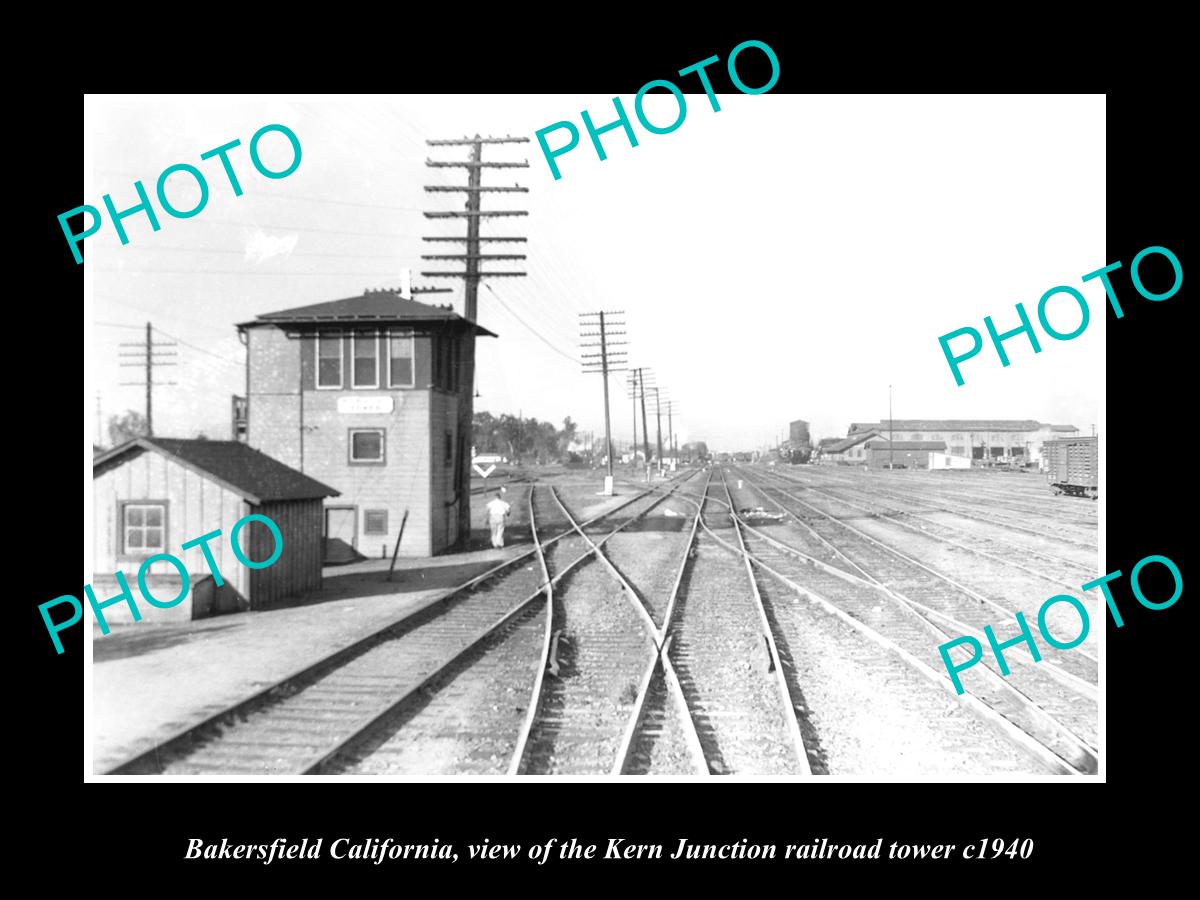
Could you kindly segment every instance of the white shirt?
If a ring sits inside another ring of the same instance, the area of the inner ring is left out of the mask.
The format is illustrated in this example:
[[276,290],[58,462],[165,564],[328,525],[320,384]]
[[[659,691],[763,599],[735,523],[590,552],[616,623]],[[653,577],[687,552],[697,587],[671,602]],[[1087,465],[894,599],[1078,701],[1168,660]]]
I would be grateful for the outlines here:
[[489,519],[494,521],[503,519],[510,513],[511,505],[499,497],[495,497],[485,505],[488,512]]

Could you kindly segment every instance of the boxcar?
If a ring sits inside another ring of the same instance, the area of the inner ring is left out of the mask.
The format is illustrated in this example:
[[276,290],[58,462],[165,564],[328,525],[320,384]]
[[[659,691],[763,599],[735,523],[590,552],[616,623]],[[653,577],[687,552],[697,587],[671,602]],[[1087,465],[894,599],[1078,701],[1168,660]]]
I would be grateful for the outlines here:
[[1047,465],[1048,482],[1054,493],[1088,497],[1094,499],[1098,496],[1098,437],[1074,437],[1044,441],[1043,455]]

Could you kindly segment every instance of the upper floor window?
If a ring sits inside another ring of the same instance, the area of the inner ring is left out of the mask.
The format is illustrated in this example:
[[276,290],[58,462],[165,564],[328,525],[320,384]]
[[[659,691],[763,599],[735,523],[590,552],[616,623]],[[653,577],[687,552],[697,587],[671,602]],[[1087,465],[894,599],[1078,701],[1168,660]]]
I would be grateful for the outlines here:
[[374,332],[362,334],[357,333],[352,336],[352,387],[357,388],[376,388],[380,387],[379,374],[379,344],[378,335]]
[[387,336],[389,368],[389,378],[388,383],[390,387],[414,387],[414,340],[411,332],[389,332]]
[[921,441],[922,439],[921,435],[915,433],[910,435],[910,441]]
[[336,332],[321,332],[318,337],[318,359],[317,388],[341,388],[343,377],[343,362],[342,358],[343,348],[341,334]]
[[928,440],[933,441],[938,441],[942,440],[941,434],[937,433],[933,433],[928,436]]
[[961,434],[952,434],[951,436],[951,440],[963,440],[963,435]]
[[123,553],[134,555],[148,555],[165,552],[165,525],[166,503],[126,503],[122,509],[123,525]]

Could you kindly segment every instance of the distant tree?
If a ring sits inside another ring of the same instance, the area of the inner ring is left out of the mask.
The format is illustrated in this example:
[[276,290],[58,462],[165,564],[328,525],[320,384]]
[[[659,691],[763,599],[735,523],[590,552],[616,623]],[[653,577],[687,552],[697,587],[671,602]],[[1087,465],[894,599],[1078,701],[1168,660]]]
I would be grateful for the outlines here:
[[108,430],[111,446],[115,447],[125,443],[137,437],[144,436],[148,433],[147,423],[144,415],[134,410],[129,410],[122,416],[110,416],[108,423]]
[[568,448],[575,439],[578,426],[568,415],[563,421],[563,428],[558,434],[558,452],[560,456],[568,452]]
[[709,450],[705,441],[698,441],[685,444],[680,450],[684,455],[694,459],[706,459],[709,455]]

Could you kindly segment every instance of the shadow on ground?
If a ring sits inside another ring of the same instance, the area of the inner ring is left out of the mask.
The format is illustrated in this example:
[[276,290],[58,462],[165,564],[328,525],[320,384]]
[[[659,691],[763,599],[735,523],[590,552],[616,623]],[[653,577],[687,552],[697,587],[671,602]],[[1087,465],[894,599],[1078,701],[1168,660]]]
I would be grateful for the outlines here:
[[198,629],[190,623],[178,625],[157,625],[143,622],[115,628],[108,637],[96,634],[93,644],[93,663],[100,663],[148,653],[188,643],[198,638],[206,638],[216,631],[233,629],[239,627],[238,622]]

